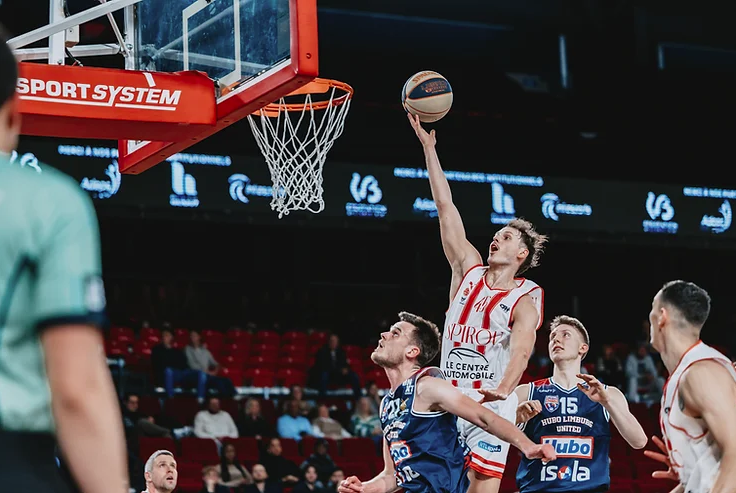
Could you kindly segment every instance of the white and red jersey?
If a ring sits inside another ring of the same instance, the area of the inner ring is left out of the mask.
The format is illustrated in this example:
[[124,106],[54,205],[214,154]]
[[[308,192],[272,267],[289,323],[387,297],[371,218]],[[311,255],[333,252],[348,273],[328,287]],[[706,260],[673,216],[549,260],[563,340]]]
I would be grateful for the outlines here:
[[475,394],[475,389],[486,388],[497,388],[510,360],[510,349],[509,345],[514,309],[523,295],[530,295],[539,313],[539,320],[537,327],[541,326],[543,311],[543,289],[532,281],[522,278],[515,278],[517,287],[510,290],[493,289],[486,284],[485,276],[488,268],[480,264],[471,268],[465,275],[447,311],[442,343],[441,368],[447,379],[466,394]]
[[[699,341],[685,353],[665,384],[661,403],[660,424],[673,469],[677,472],[680,482],[688,493],[707,493],[711,490],[720,465],[721,451],[708,428],[704,420],[687,416],[680,408],[679,399],[677,394],[682,374],[697,361],[712,360],[724,365],[736,381],[736,373],[729,359],[718,351]],[[733,403],[724,403],[724,405],[733,405]]]

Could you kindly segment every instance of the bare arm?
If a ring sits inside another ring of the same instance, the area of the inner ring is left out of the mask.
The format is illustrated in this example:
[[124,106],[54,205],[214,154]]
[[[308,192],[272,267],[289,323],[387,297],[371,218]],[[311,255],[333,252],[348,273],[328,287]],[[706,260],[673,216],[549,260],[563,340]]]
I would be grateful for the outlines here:
[[418,119],[409,114],[409,119],[423,147],[432,196],[437,208],[440,227],[440,232],[443,249],[452,269],[452,278],[450,294],[450,302],[454,296],[465,273],[472,267],[482,262],[481,256],[467,239],[465,229],[460,214],[453,202],[451,190],[449,184],[442,168],[435,148],[436,142],[434,129],[428,134],[422,127]]
[[384,470],[379,473],[379,474],[369,481],[363,483],[363,493],[392,493],[399,489],[396,479],[394,464],[389,452],[387,443],[384,439],[383,446]]
[[694,364],[685,371],[680,381],[678,393],[681,399],[681,406],[686,414],[703,419],[722,451],[720,466],[711,493],[731,493],[736,492],[736,435],[733,431],[732,425],[736,420],[736,408],[733,404],[736,400],[736,383],[726,368],[721,364],[715,361],[702,361]]
[[526,295],[519,299],[518,303],[513,312],[513,328],[510,338],[510,360],[503,377],[497,389],[499,394],[507,395],[516,388],[528,364],[536,339],[536,331],[539,324],[540,315],[530,296]]
[[609,386],[607,390],[608,398],[602,404],[608,412],[614,425],[622,436],[633,449],[641,449],[645,447],[647,443],[647,436],[641,425],[636,418],[630,411],[627,400],[622,392],[617,387]]
[[104,357],[102,338],[97,328],[85,325],[48,326],[41,334],[47,372],[52,398],[52,408],[56,424],[59,443],[75,479],[83,492],[128,492],[128,481],[127,458],[121,415],[109,370]]
[[537,447],[527,436],[512,423],[494,413],[469,397],[463,394],[455,388],[446,380],[427,376],[420,378],[417,384],[416,395],[421,403],[422,407],[439,408],[471,422],[488,433],[493,435],[521,450],[527,457]]

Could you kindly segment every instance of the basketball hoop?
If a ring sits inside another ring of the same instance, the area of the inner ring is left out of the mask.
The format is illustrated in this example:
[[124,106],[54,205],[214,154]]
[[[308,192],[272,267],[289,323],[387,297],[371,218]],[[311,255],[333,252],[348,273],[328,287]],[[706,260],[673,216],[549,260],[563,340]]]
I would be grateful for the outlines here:
[[[259,147],[268,164],[273,184],[273,197],[270,207],[279,213],[279,219],[293,210],[306,210],[317,214],[324,209],[322,169],[328,153],[335,141],[342,133],[353,94],[353,88],[348,84],[334,80],[317,78],[303,87],[249,115],[248,120]],[[256,120],[260,115],[260,125]]]

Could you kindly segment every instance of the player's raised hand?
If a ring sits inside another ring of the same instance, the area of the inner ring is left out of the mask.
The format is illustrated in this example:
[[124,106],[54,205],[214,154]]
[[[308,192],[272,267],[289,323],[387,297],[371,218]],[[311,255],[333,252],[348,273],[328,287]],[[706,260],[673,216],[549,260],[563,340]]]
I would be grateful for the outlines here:
[[337,489],[338,493],[363,493],[363,485],[361,481],[355,476],[350,476],[344,480],[340,483]]
[[555,450],[553,446],[549,444],[536,444],[523,451],[523,452],[527,459],[533,460],[534,459],[541,459],[544,464],[556,460],[557,456]]
[[516,424],[525,423],[530,420],[542,411],[541,403],[537,400],[533,400],[529,401],[525,401],[519,404],[516,411]]
[[479,400],[479,403],[491,402],[501,400],[505,400],[509,395],[508,393],[497,389],[478,389],[478,392],[484,396]]
[[654,452],[656,451],[645,450],[644,455],[652,459],[662,463],[668,468],[667,471],[655,471],[651,474],[653,478],[661,479],[680,480],[677,474],[673,469],[668,454],[667,448],[661,439],[654,435],[651,440],[655,443],[662,453]]
[[583,374],[577,374],[577,377],[583,379],[587,385],[587,386],[580,383],[577,384],[578,389],[584,392],[592,401],[603,404],[607,403],[609,399],[609,394],[606,386],[599,381],[593,375]]
[[423,146],[434,146],[436,143],[436,137],[434,129],[427,133],[422,126],[418,116],[407,112],[407,116],[410,122],[412,127]]

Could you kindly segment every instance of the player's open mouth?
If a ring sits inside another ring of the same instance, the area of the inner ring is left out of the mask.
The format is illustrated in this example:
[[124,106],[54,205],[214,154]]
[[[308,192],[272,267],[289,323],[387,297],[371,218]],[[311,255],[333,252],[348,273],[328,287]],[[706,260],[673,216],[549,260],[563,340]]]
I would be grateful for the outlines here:
[[555,352],[559,350],[562,351],[564,348],[561,346],[558,345],[554,346],[552,351]]
[[494,243],[491,243],[490,248],[490,252],[493,253],[497,252],[499,249],[498,245]]
[[174,479],[174,477],[172,476],[167,476],[166,479],[166,481],[173,481]]

